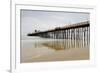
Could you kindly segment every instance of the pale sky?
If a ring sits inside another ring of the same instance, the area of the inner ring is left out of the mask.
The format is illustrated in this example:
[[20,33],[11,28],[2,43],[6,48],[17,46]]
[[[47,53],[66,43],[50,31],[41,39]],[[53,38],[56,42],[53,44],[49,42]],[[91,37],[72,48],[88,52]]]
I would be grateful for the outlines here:
[[89,13],[83,13],[69,12],[57,12],[43,11],[38,11],[32,10],[34,11],[30,10],[21,10],[21,35],[28,35],[26,34],[34,32],[35,29],[38,30],[42,31],[55,28],[56,27],[61,27],[71,24],[80,22],[89,20]]

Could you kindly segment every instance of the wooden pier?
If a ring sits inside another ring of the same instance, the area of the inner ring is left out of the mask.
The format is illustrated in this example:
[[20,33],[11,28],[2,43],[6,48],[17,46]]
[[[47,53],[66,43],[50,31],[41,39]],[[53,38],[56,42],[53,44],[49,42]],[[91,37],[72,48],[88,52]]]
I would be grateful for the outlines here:
[[[84,21],[86,22],[75,23],[77,24],[72,24],[62,27],[57,27],[57,28],[45,31],[35,32],[37,33],[31,33],[27,35],[30,36],[38,36],[42,38],[45,38],[57,40],[59,41],[61,38],[63,41],[63,45],[64,43],[66,47],[67,45],[67,49],[68,48],[72,47],[70,48],[74,47],[72,48],[79,47],[84,48],[85,47],[89,47],[90,41],[90,25],[89,21]],[[53,44],[54,46],[54,43]]]

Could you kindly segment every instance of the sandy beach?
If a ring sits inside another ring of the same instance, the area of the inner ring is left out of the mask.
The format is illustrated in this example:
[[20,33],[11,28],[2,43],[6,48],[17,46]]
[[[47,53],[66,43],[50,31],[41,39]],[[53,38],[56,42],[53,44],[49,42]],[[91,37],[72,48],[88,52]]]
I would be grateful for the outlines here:
[[[21,51],[20,56],[21,56],[20,60],[21,58],[21,63],[27,63],[36,62],[51,61],[62,61],[77,60],[89,60],[89,47],[85,47],[83,48],[81,47],[82,45],[79,47],[75,46],[77,47],[68,47],[68,46],[67,42],[65,43],[62,42],[62,40],[58,41],[51,39],[40,39],[40,38],[36,40],[21,40]],[[73,45],[72,43],[70,46]],[[67,47],[65,47],[66,45]]]

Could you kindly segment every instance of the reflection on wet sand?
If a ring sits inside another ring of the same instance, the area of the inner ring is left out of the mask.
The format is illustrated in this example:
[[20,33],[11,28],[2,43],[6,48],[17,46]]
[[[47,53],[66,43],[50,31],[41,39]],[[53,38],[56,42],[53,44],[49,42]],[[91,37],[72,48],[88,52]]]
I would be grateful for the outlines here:
[[[75,48],[83,48],[83,45],[85,48],[87,48],[85,47],[89,48],[89,45],[87,45],[84,46],[84,43],[83,44],[82,40],[77,40],[76,43],[74,43],[75,41],[76,40],[64,39],[59,40],[61,39],[57,40],[54,39],[54,40],[47,42],[41,44],[48,47],[49,47],[56,50],[61,50]],[[86,41],[85,43],[86,44]]]
[[[73,42],[75,42],[74,40],[70,40],[58,39],[60,40],[52,39],[38,39],[36,40],[21,40],[21,46],[22,44],[21,49],[21,63],[27,63],[34,62],[49,61],[61,61],[76,60],[88,60],[89,58],[89,46],[81,47],[84,46],[84,43],[79,40],[76,41],[78,43],[74,44]],[[69,42],[71,43],[68,43]]]

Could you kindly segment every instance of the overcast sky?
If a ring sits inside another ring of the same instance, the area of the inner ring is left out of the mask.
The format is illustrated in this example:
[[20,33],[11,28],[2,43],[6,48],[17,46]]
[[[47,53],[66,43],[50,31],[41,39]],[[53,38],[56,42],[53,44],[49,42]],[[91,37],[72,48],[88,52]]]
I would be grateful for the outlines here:
[[30,10],[21,10],[21,35],[28,35],[26,34],[34,32],[35,29],[38,30],[42,31],[55,28],[55,27],[59,27],[66,26],[66,25],[80,22],[89,20],[89,14],[87,13],[82,13],[68,12],[57,12],[43,11],[36,11],[32,10],[34,11]]

